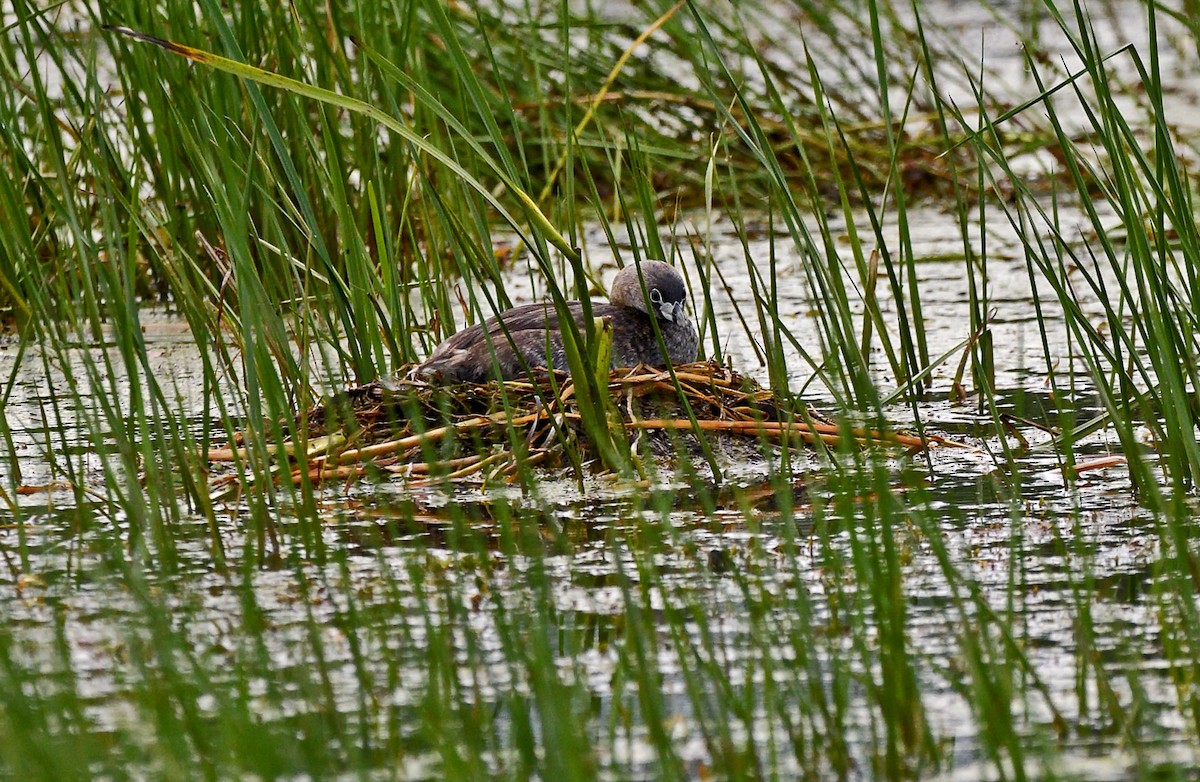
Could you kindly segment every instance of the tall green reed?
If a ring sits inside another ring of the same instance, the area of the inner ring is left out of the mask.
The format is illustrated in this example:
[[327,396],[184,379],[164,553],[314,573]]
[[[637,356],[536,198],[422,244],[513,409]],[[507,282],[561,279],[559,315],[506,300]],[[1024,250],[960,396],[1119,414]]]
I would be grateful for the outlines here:
[[[926,38],[891,40],[892,11],[872,2],[865,21],[840,4],[811,10],[815,36],[846,56],[868,47],[874,57],[837,69],[810,50],[799,68],[780,67],[758,51],[740,26],[692,4],[652,40],[698,74],[699,89],[687,89],[635,56],[583,131],[577,93],[603,82],[623,47],[606,39],[607,24],[558,15],[553,32],[531,15],[512,28],[486,9],[436,4],[217,8],[170,2],[155,15],[132,3],[107,3],[93,22],[126,25],[360,98],[410,129],[381,132],[370,120],[113,40],[126,111],[110,120],[107,86],[88,78],[52,98],[37,64],[44,50],[59,71],[99,59],[97,32],[79,49],[24,3],[19,37],[3,39],[5,63],[28,62],[32,99],[2,98],[6,212],[30,217],[2,225],[6,300],[19,321],[39,327],[48,368],[97,393],[51,401],[50,417],[80,416],[88,435],[112,448],[101,477],[107,507],[86,519],[95,531],[114,518],[126,523],[102,538],[136,556],[112,562],[116,582],[129,587],[141,619],[129,625],[136,668],[125,696],[162,745],[147,750],[132,730],[84,742],[78,751],[102,772],[120,773],[102,740],[155,769],[200,764],[207,775],[325,773],[374,768],[434,752],[443,770],[464,776],[502,775],[589,779],[600,765],[637,772],[606,755],[622,735],[646,741],[662,777],[690,774],[670,729],[689,710],[715,770],[733,779],[762,777],[776,761],[848,777],[863,757],[878,776],[917,778],[942,760],[921,695],[922,656],[909,635],[904,540],[917,529],[949,582],[963,668],[952,675],[979,724],[984,753],[997,769],[1025,769],[1021,705],[1045,694],[1009,622],[942,541],[943,520],[915,494],[895,492],[878,457],[835,453],[828,502],[813,511],[815,533],[799,530],[787,472],[774,476],[788,590],[755,575],[774,559],[753,552],[729,575],[718,574],[672,523],[665,494],[622,510],[645,524],[610,533],[619,595],[613,695],[604,732],[586,684],[557,666],[582,651],[559,604],[555,555],[582,545],[553,515],[499,504],[490,538],[469,510],[452,505],[443,546],[469,552],[446,567],[417,555],[377,582],[388,599],[372,604],[344,547],[327,545],[325,492],[274,481],[265,445],[308,435],[292,412],[332,385],[371,379],[418,355],[467,316],[476,320],[508,304],[493,238],[498,213],[530,217],[526,201],[564,160],[556,192],[538,207],[572,250],[592,214],[612,205],[619,217],[602,222],[613,254],[622,252],[615,225],[653,254],[671,255],[660,217],[679,202],[723,204],[743,226],[762,209],[796,247],[819,310],[822,345],[802,346],[778,309],[779,255],[744,258],[755,293],[751,316],[776,391],[791,390],[787,353],[804,353],[839,404],[875,411],[880,397],[868,352],[879,344],[896,388],[915,393],[933,362],[923,341],[911,246],[888,247],[874,195],[886,187],[901,223],[909,202],[900,190],[906,108],[860,104],[845,82],[882,97],[896,84],[915,95],[910,66],[922,55],[931,85],[938,55]],[[1114,352],[1080,310],[1066,261],[1088,272],[1096,265],[1067,241],[1027,242],[1031,274],[1051,281],[1130,453],[1137,424],[1150,420],[1162,443],[1186,438],[1190,289],[1187,181],[1172,164],[1165,124],[1155,124],[1159,154],[1145,158],[1110,93],[1087,98],[1116,174],[1105,185],[1131,237],[1128,250],[1102,244],[1097,260],[1134,273],[1106,314],[1122,352]],[[57,692],[24,663],[1,633],[6,768],[48,778],[62,773],[60,725],[93,737],[63,638]],[[196,649],[148,576],[177,569],[192,536],[205,540],[215,562],[233,561],[227,584],[238,600],[236,658]],[[205,343],[203,426],[180,416],[169,378],[156,377],[147,363],[140,302],[155,296],[171,301]],[[257,567],[285,567],[303,606],[297,664],[279,682],[267,638],[279,611],[263,606]],[[238,468],[245,491],[232,535],[227,512],[211,499],[199,452],[237,429],[255,446]],[[1193,641],[1186,535],[1164,523],[1164,544],[1176,553],[1157,599],[1173,615],[1171,660],[1184,661]],[[521,237],[554,298],[566,297],[565,266],[582,295],[592,270],[536,233]],[[699,145],[659,132],[642,116],[646,106],[686,106],[716,138]],[[714,610],[712,583],[732,579],[748,616],[746,632],[729,631]],[[72,477],[81,506],[89,467],[47,427],[46,457]],[[1051,115],[1054,139],[1078,166],[1068,185],[1080,195],[1104,181]],[[488,696],[484,678],[496,638],[511,682]],[[907,323],[893,333],[874,292],[883,279]],[[830,576],[826,593],[802,582],[813,544]],[[987,325],[986,270],[980,269],[968,332]],[[1172,475],[1191,475],[1194,462],[1186,439],[1165,458]],[[1006,171],[1002,142],[974,138],[970,150]],[[849,234],[849,259],[822,205],[831,193]],[[749,653],[760,677],[740,681],[723,654]],[[259,720],[255,710],[302,701],[308,709],[288,718]],[[1035,194],[1019,190],[1014,222],[1041,215]],[[988,347],[973,341],[977,386],[987,389]],[[395,608],[413,596],[426,602],[411,622],[395,623]],[[395,688],[418,693],[416,707],[379,706]],[[879,135],[856,135],[848,125],[879,110]],[[1079,41],[1094,79],[1104,80],[1102,53]],[[74,346],[103,338],[115,349],[78,359]],[[348,635],[348,657],[331,653],[330,623]],[[661,562],[681,563],[697,580],[681,585]],[[658,686],[677,662],[683,696]],[[1155,474],[1135,462],[1133,472],[1152,498]],[[1080,619],[1086,623],[1087,575],[1076,581]],[[963,186],[954,202],[965,227],[971,197]],[[496,625],[481,631],[473,604],[487,606]],[[338,674],[353,680],[351,703],[339,700]],[[688,478],[712,512],[710,490],[695,473]],[[1153,61],[1144,73],[1153,97],[1162,98]],[[784,726],[784,736],[754,732],[761,721]],[[859,707],[868,713],[866,732],[851,731]],[[492,563],[493,545],[520,575]],[[203,694],[217,699],[210,715],[196,706]],[[337,610],[322,612],[323,594],[338,597]],[[36,276],[36,261],[48,259],[54,274]],[[700,257],[705,281],[722,273]],[[1103,294],[1108,277],[1084,277]]]

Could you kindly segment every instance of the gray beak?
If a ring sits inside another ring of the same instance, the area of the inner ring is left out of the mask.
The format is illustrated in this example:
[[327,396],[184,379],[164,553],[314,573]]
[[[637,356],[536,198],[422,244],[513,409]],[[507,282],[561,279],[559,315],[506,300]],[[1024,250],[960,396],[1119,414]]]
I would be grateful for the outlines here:
[[686,318],[685,304],[682,300],[678,302],[663,302],[659,308],[659,315],[662,320],[675,323],[680,322]]

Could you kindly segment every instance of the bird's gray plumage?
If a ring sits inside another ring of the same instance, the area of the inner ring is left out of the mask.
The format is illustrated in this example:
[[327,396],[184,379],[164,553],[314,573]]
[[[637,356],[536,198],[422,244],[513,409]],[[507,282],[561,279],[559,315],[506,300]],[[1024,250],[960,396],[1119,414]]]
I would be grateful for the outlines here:
[[[525,375],[520,356],[531,369],[542,367],[568,371],[558,313],[551,304],[530,304],[506,311],[481,323],[461,330],[437,346],[429,358],[414,369],[414,375],[449,382],[484,382],[493,378],[512,379]],[[665,364],[650,318],[656,317],[671,364],[689,363],[697,359],[698,335],[685,310],[686,288],[679,272],[661,261],[643,261],[641,267],[649,303],[634,265],[622,269],[615,278],[609,303],[592,303],[592,316],[604,318],[613,326],[612,367],[631,366],[641,363],[657,367]],[[568,302],[568,311],[582,332],[583,308],[579,302]]]

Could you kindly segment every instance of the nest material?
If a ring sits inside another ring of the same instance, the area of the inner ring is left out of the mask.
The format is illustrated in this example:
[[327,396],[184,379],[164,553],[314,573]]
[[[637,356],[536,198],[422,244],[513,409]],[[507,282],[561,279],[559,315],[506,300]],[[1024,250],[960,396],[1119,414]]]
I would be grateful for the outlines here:
[[[487,471],[509,475],[530,464],[554,466],[569,460],[577,464],[592,458],[570,377],[562,373],[544,372],[531,379],[475,384],[436,385],[401,377],[348,389],[308,413],[308,477],[312,480],[356,478],[371,468],[408,475],[440,474],[455,479]],[[641,366],[613,371],[607,384],[615,412],[610,428],[624,427],[636,451],[658,456],[684,454],[698,457],[705,448],[698,438],[742,448],[768,443],[790,445],[820,441],[837,446],[847,431],[834,424],[797,413],[750,379],[714,362],[676,366],[675,372]],[[857,431],[849,435],[858,443],[885,441],[909,449],[922,449],[935,439]],[[209,459],[236,458],[237,450],[210,451]]]

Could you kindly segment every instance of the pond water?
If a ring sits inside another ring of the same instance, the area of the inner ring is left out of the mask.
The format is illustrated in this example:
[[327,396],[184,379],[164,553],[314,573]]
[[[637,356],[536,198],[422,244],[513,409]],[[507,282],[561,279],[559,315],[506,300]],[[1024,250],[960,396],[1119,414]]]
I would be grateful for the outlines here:
[[[807,606],[806,624],[835,627],[831,611],[855,590],[845,569],[855,556],[848,530],[857,520],[826,513],[818,546],[812,511],[813,496],[830,490],[819,462],[798,468],[807,485],[788,501],[797,511],[781,513],[779,497],[746,481],[701,503],[674,483],[651,494],[596,479],[582,493],[570,479],[550,480],[537,492],[465,486],[449,489],[374,482],[324,488],[316,498],[328,520],[319,533],[332,556],[324,567],[307,560],[284,535],[278,547],[279,568],[242,571],[235,563],[247,546],[237,504],[220,509],[218,535],[235,568],[224,573],[214,565],[206,522],[197,516],[194,530],[176,530],[177,573],[140,572],[145,588],[161,595],[164,620],[206,664],[246,653],[244,578],[252,589],[263,630],[253,643],[270,661],[278,682],[250,682],[266,720],[288,720],[313,707],[302,687],[290,697],[268,697],[276,686],[305,681],[318,646],[334,703],[356,714],[366,681],[382,715],[416,714],[431,675],[429,644],[443,641],[478,699],[501,707],[509,691],[530,685],[513,678],[510,612],[551,597],[560,673],[595,698],[593,731],[600,731],[632,693],[615,691],[627,661],[618,650],[626,611],[643,583],[647,607],[662,611],[674,601],[703,612],[701,626],[716,639],[712,650],[689,645],[665,622],[654,654],[678,755],[695,772],[710,754],[686,675],[696,664],[680,655],[714,654],[733,687],[764,676],[759,623],[747,621],[748,603],[766,603],[778,628],[793,627],[798,603]],[[1190,745],[1191,730],[1181,720],[1171,668],[1160,654],[1160,601],[1152,595],[1159,529],[1138,507],[1122,466],[1098,471],[1068,488],[1055,451],[1032,449],[1016,459],[1020,489],[1013,492],[989,418],[945,397],[955,360],[938,374],[920,413],[927,426],[981,447],[965,451],[939,449],[929,463],[895,464],[896,477],[914,469],[928,485],[928,509],[959,576],[995,593],[994,610],[1015,623],[1011,630],[1042,687],[1046,703],[1026,703],[1031,734],[1051,721],[1047,703],[1074,729],[1065,754],[1072,763],[1099,756],[1110,759],[1084,773],[1090,778],[1121,778],[1132,761],[1116,752],[1120,742],[1095,725],[1080,694],[1078,611],[1086,605],[1099,654],[1137,666],[1138,702],[1160,727],[1163,758]],[[129,571],[137,557],[117,542],[127,519],[106,517],[67,490],[16,498],[28,521],[0,529],[11,598],[0,609],[26,664],[62,676],[56,645],[64,643],[89,716],[98,731],[126,731],[142,717],[123,699],[146,605],[130,592]],[[963,621],[951,608],[962,585],[951,584],[925,529],[895,529],[902,548],[906,630],[917,653],[917,677],[931,732],[946,746],[954,779],[984,773],[976,717],[948,671],[961,664]],[[1023,258],[1001,231],[989,236],[999,404],[1021,417],[1041,418],[1052,410]],[[9,343],[0,352],[0,374],[17,379],[5,411],[26,486],[63,479],[38,454],[45,427],[80,451],[69,458],[93,481],[104,468],[105,449],[51,402],[64,377],[38,355]],[[964,264],[950,259],[963,246],[954,215],[922,209],[916,241],[931,348],[938,354],[965,339]],[[147,351],[154,374],[168,381],[181,407],[201,413],[199,349],[167,312],[146,315]],[[733,297],[713,299],[718,320],[749,306],[739,245],[718,229],[712,241]],[[860,688],[849,692],[844,727],[855,768],[871,768],[869,698]],[[599,762],[625,772],[655,777],[653,743],[639,724]],[[815,342],[804,315],[815,305],[793,264],[783,255],[778,280],[781,312],[795,312],[795,332]],[[543,525],[546,548],[533,556],[479,541],[500,539],[515,516]],[[759,742],[790,742],[768,705],[741,726]],[[725,346],[735,365],[761,377],[745,334],[733,329]],[[1073,407],[1081,420],[1101,412],[1085,377],[1077,377]],[[434,772],[436,751],[405,753],[412,777]],[[665,538],[649,563],[634,543],[649,525]],[[1077,445],[1081,455],[1111,452],[1103,430]],[[860,657],[852,636],[813,653]],[[1062,339],[1051,346],[1060,376],[1069,374],[1068,344]],[[797,760],[778,758],[782,777],[802,773]],[[536,292],[521,289],[523,275],[514,273],[510,290],[518,301]],[[368,618],[355,630],[346,628],[348,612]],[[720,573],[724,560],[744,574],[739,580]],[[912,417],[905,406],[892,412],[897,421]],[[763,239],[750,243],[751,253],[767,250]],[[18,587],[22,571],[39,580]],[[529,570],[537,571],[541,586],[531,588]]]
[[[520,731],[532,730],[546,753],[576,730],[589,740],[600,776],[615,779],[667,777],[657,731],[665,731],[685,777],[705,778],[717,746],[748,746],[770,777],[886,777],[882,734],[897,723],[880,717],[890,624],[901,621],[923,720],[942,763],[911,775],[949,780],[995,778],[979,682],[992,681],[1000,698],[1018,692],[1011,714],[1034,776],[1125,780],[1159,768],[1166,778],[1196,778],[1199,765],[1189,672],[1180,667],[1169,568],[1164,568],[1163,522],[1139,506],[1123,465],[1095,470],[1070,483],[1046,433],[1020,426],[1031,447],[1004,457],[1015,438],[995,430],[974,396],[954,402],[950,387],[960,356],[955,352],[932,376],[932,390],[915,407],[923,425],[974,447],[886,461],[885,485],[921,485],[913,518],[840,501],[851,481],[817,456],[798,459],[791,493],[743,475],[725,485],[693,487],[671,479],[650,488],[594,478],[583,486],[556,475],[534,490],[466,484],[447,488],[385,480],[322,487],[314,499],[326,523],[311,531],[283,510],[267,566],[258,567],[241,505],[231,502],[171,533],[172,570],[156,571],[160,558],[128,541],[155,535],[93,495],[67,487],[16,496],[0,515],[0,612],[8,658],[42,677],[40,696],[74,690],[84,724],[116,746],[144,744],[148,777],[162,773],[152,746],[165,729],[147,704],[155,682],[196,685],[180,719],[205,719],[243,703],[255,723],[320,737],[322,720],[345,721],[328,730],[330,765],[354,766],[366,752],[382,778],[440,778],[450,764],[446,750],[430,742],[438,717],[481,732],[460,737],[497,773],[520,775]],[[1045,355],[1021,238],[1003,217],[963,232],[957,215],[929,204],[908,211],[930,353],[941,356],[970,337],[965,245],[985,254],[999,407],[1019,418],[1052,423],[1066,402],[1079,422],[1104,412],[1065,329],[1048,329]],[[0,458],[0,486],[103,486],[107,456],[120,438],[96,440],[84,420],[100,411],[120,377],[81,381],[105,346],[90,343],[54,356],[0,343],[0,377],[12,379],[4,411],[16,459]],[[713,316],[723,325],[755,312],[745,251],[755,258],[777,257],[778,309],[801,344],[821,355],[814,299],[789,239],[756,230],[744,246],[728,222],[690,215],[679,228],[704,240],[728,287],[712,291]],[[147,366],[197,432],[212,425],[199,346],[171,311],[144,310]],[[862,555],[886,535],[897,550],[900,615],[888,617],[872,582],[859,582]],[[767,381],[745,328],[721,328],[721,347],[736,369]],[[802,355],[786,346],[790,385],[819,408],[833,404]],[[1057,232],[1082,250],[1093,230],[1078,204],[1059,202]],[[544,295],[535,274],[509,269],[508,294],[518,304]],[[1079,458],[1122,453],[1103,428],[1075,444]],[[1184,123],[1197,121],[1191,79],[1169,98]],[[607,281],[614,270],[600,233],[588,235],[592,263]],[[1008,659],[970,660],[971,632],[983,635],[985,650],[1011,649]],[[586,720],[568,728],[544,714],[561,701]],[[915,408],[899,404],[885,412],[898,426],[912,423]],[[1114,711],[1137,710],[1136,729],[1114,730]],[[883,244],[900,244],[893,215],[883,211]],[[661,701],[647,701],[633,684],[660,681]],[[56,401],[67,387],[86,404],[78,411]],[[1103,317],[1102,301],[1079,297],[1084,312]],[[796,747],[838,744],[845,755]],[[890,378],[881,356],[877,374],[885,391]],[[280,760],[300,779],[303,761]],[[881,284],[881,310],[896,312]],[[971,665],[995,668],[972,679]],[[214,537],[227,560],[214,562]],[[367,749],[345,737],[372,737]]]

